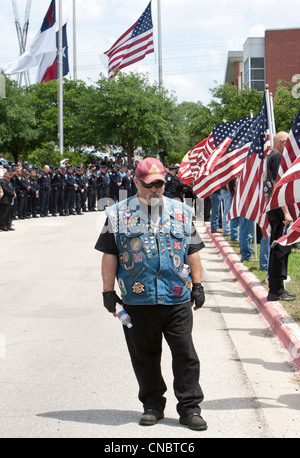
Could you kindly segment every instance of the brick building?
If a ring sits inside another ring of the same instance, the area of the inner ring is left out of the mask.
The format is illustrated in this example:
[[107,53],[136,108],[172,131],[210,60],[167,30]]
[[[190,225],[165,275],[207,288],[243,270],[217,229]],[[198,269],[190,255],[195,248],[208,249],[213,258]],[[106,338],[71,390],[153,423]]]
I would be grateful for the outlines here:
[[266,84],[268,84],[271,92],[275,95],[278,84],[277,83],[278,79],[282,79],[291,82],[294,75],[300,74],[300,50],[299,46],[300,40],[300,29],[275,29],[273,30],[265,30],[265,38],[248,38],[244,44],[243,51],[228,52],[228,57],[225,81],[227,83],[239,86],[241,81],[250,88],[254,88],[263,93]]
[[266,72],[265,76],[267,85],[269,83],[270,91],[275,94],[277,86],[277,79],[283,79],[290,82],[295,74],[300,74],[300,50],[299,46],[300,40],[300,29],[279,29],[277,30],[266,30],[265,35],[265,66]]

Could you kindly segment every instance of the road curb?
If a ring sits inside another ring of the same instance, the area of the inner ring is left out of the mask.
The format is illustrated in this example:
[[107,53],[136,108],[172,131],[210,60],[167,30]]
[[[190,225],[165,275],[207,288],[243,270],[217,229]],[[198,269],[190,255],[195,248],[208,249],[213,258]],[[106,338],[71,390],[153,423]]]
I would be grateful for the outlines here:
[[206,227],[206,232],[217,248],[222,256],[225,262],[241,285],[245,295],[251,299],[262,314],[276,337],[277,337],[283,346],[289,353],[294,364],[295,364],[297,371],[300,371],[300,328],[290,315],[289,316],[279,302],[269,302],[267,299],[267,292],[260,282],[243,264],[228,242],[218,233],[211,234],[210,227]]

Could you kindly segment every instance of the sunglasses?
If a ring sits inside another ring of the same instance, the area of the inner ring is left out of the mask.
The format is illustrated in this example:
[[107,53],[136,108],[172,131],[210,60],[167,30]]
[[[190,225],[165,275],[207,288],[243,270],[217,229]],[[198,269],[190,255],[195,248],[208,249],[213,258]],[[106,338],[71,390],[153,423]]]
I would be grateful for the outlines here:
[[139,179],[140,182],[144,188],[151,189],[153,186],[158,189],[158,188],[162,188],[163,187],[165,183],[162,181],[155,182],[148,184],[147,184],[143,181]]

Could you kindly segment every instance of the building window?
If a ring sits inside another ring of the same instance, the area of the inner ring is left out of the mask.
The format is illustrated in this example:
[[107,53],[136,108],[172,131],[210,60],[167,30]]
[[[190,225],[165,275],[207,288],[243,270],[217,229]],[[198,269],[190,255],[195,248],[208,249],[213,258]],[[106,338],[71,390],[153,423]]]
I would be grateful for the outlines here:
[[256,89],[259,92],[264,92],[265,88],[265,82],[263,81],[257,81],[253,80],[251,83],[251,85],[252,89]]
[[253,58],[249,57],[245,62],[245,85],[251,89],[255,89],[260,92],[264,92],[265,88],[265,71],[264,62],[265,62],[264,58]]

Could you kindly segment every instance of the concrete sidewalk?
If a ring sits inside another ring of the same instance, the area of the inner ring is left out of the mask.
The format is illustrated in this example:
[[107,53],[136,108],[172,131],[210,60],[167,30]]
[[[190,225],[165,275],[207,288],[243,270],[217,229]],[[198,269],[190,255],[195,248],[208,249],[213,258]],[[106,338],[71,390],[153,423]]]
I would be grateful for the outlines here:
[[239,282],[245,293],[245,295],[253,301],[265,318],[272,331],[289,353],[290,357],[298,371],[300,370],[300,329],[297,323],[292,319],[279,302],[268,302],[267,297],[268,293],[258,280],[244,265],[240,260],[239,256],[235,252],[227,241],[218,233],[211,233],[209,225],[205,230],[222,256],[225,262]]
[[102,303],[101,254],[93,249],[106,216],[99,212],[64,218],[31,219],[15,222],[15,232],[0,233],[1,272],[0,279],[0,385],[0,437],[68,437],[187,439],[220,437],[229,438],[249,437],[258,438],[283,437],[299,437],[300,410],[299,381],[286,352],[278,344],[253,302],[247,298],[202,225],[198,225],[207,247],[201,252],[206,296],[205,306],[194,314],[193,338],[201,363],[201,385],[204,391],[203,416],[208,423],[208,431],[198,433],[179,425],[172,385],[173,381],[170,351],[163,343],[162,371],[168,388],[165,418],[152,428],[138,426],[142,408],[137,398],[138,388],[127,351],[121,323],[105,310]]

